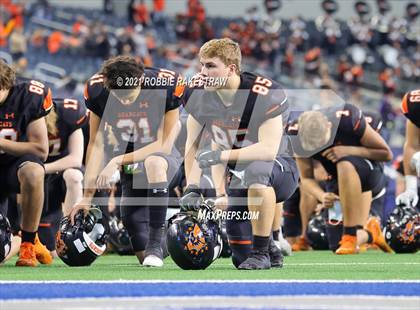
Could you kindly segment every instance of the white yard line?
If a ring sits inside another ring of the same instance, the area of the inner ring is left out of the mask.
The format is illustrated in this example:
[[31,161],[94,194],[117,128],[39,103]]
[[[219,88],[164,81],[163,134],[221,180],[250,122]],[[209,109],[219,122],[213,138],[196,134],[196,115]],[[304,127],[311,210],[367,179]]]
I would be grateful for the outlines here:
[[[312,262],[304,263],[289,263],[285,262],[283,267],[292,266],[334,266],[361,265],[410,265],[408,266],[415,265],[420,265],[420,262],[348,262],[326,263],[315,263],[317,262],[310,263]],[[109,266],[118,267],[142,267],[137,264],[113,264]],[[220,267],[230,267],[234,268],[233,264],[216,264],[213,266]]]
[[202,307],[215,309],[220,308],[239,309],[259,309],[263,308],[300,309],[305,310],[316,309],[367,310],[377,309],[386,310],[417,310],[420,302],[420,298],[414,297],[390,297],[368,296],[352,295],[350,296],[294,296],[234,297],[221,297],[217,296],[213,297],[157,297],[135,298],[100,298],[70,299],[30,300],[20,300],[0,301],[0,309],[5,310],[16,310],[27,309],[36,310],[55,309],[59,310],[82,309],[126,310],[137,309],[181,309],[185,308],[192,309],[198,309]]
[[126,283],[133,284],[149,284],[194,283],[212,283],[216,284],[235,283],[292,283],[290,282],[299,283],[363,283],[373,283],[371,284],[379,283],[413,283],[420,284],[420,280],[301,280],[297,279],[279,280],[127,280],[122,279],[118,280],[53,280],[41,281],[31,280],[27,281],[21,280],[9,280],[11,281],[4,280],[0,281],[0,285],[3,284],[69,284],[73,283],[78,284],[93,284],[97,283],[104,284],[122,284]]

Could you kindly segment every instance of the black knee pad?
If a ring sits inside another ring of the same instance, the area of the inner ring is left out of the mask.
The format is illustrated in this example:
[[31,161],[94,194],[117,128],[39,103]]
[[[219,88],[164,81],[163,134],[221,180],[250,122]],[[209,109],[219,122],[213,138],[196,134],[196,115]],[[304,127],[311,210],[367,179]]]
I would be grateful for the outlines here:
[[148,217],[144,216],[148,213],[148,207],[122,206],[121,209],[121,216],[122,222],[126,229],[127,229],[134,252],[142,251],[145,250],[148,241],[149,235],[149,224]]
[[248,258],[252,248],[252,227],[250,221],[226,220],[226,230],[228,237],[229,245],[232,251],[232,261],[236,268],[244,261]]

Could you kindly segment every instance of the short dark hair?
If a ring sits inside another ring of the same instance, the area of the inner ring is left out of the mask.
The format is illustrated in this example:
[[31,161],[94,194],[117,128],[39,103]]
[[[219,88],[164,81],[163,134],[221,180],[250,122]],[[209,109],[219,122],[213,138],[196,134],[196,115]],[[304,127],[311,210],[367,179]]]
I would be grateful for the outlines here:
[[15,71],[7,64],[1,59],[0,60],[0,90],[7,90],[11,89],[14,85],[15,84],[16,76]]
[[104,84],[107,89],[133,89],[138,87],[139,83],[135,82],[126,83],[127,78],[132,78],[140,80],[144,73],[144,63],[137,61],[134,57],[128,56],[116,56],[105,61],[101,69],[101,73],[104,77]]

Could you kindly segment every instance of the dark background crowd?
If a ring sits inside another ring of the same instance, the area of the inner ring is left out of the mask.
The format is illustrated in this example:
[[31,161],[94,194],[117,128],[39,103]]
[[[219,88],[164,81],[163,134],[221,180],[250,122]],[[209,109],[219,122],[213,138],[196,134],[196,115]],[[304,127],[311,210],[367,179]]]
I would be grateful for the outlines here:
[[405,13],[397,17],[391,7],[396,3],[388,0],[366,1],[354,1],[352,17],[344,20],[340,18],[340,1],[329,0],[319,1],[322,14],[311,20],[298,16],[280,17],[284,3],[279,0],[261,0],[262,5],[248,7],[244,16],[232,18],[208,16],[205,4],[199,0],[185,0],[184,11],[168,14],[166,0],[132,0],[124,2],[126,9],[122,15],[116,13],[116,7],[122,4],[112,0],[103,0],[103,8],[83,8],[52,5],[48,0],[28,1],[1,0],[0,5],[0,57],[13,64],[20,76],[40,79],[50,84],[57,95],[82,98],[84,82],[98,70],[103,60],[113,55],[135,55],[147,65],[177,70],[189,77],[196,73],[198,63],[195,58],[202,43],[214,37],[230,37],[240,43],[244,58],[245,69],[261,72],[278,80],[287,88],[298,88],[331,89],[350,102],[381,113],[388,130],[387,138],[391,145],[401,145],[403,118],[399,117],[398,102],[404,92],[416,88],[420,80],[420,48],[419,5],[414,1],[405,1]]

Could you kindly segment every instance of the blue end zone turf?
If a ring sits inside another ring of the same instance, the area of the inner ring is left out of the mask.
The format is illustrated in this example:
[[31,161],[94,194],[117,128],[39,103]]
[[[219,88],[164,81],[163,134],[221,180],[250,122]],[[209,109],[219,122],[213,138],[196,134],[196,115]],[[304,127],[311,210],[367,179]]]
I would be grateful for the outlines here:
[[0,299],[6,300],[11,299],[67,298],[110,297],[144,297],[215,296],[233,297],[242,296],[267,296],[304,295],[344,295],[387,296],[420,296],[420,282],[416,281],[410,282],[406,281],[380,282],[297,282],[292,281],[284,282],[216,282],[189,282],[163,281],[161,282],[90,282],[65,282],[13,283],[1,282],[0,287]]

